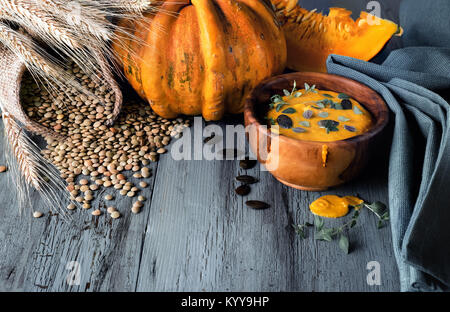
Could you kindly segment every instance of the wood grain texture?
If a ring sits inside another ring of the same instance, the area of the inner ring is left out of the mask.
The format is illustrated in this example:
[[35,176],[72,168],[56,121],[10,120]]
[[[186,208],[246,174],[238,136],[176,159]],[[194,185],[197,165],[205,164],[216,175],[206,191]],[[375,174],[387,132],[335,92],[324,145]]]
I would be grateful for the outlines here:
[[[13,193],[8,185],[7,174],[0,175],[0,201],[2,205],[0,212],[0,284],[3,290],[52,291],[271,291],[366,291],[397,290],[398,280],[394,259],[392,254],[389,228],[377,230],[374,217],[366,212],[362,213],[360,224],[350,234],[353,252],[346,257],[335,244],[314,241],[312,231],[307,239],[301,240],[295,235],[292,224],[313,220],[307,208],[311,201],[324,194],[358,194],[370,200],[387,200],[385,170],[369,171],[359,180],[329,192],[311,193],[291,189],[277,182],[268,172],[260,171],[259,166],[248,171],[239,168],[238,161],[174,161],[167,155],[153,168],[154,176],[148,181],[151,186],[142,193],[149,199],[140,215],[130,214],[131,199],[118,196],[114,204],[124,216],[117,220],[92,216],[86,211],[73,212],[74,222],[69,224],[48,213],[38,220],[19,216]],[[236,175],[245,173],[257,177],[261,181],[252,187],[252,192],[245,198],[235,195],[233,191],[239,184],[233,179]],[[366,282],[367,262],[380,261],[382,272],[382,286],[369,287]],[[79,262],[81,284],[70,286],[66,281],[69,271],[66,266],[72,261]],[[250,199],[264,200],[273,206],[268,210],[256,211],[245,207],[244,201]],[[33,194],[36,210],[44,210],[37,195]],[[94,202],[94,207],[106,207],[102,196]],[[327,221],[327,225],[337,224],[343,221]]]
[[[115,221],[104,216],[94,217],[85,211],[75,211],[73,224],[64,223],[59,216],[46,213],[41,219],[32,219],[29,212],[21,217],[7,173],[0,173],[0,290],[57,291],[313,291],[399,291],[398,275],[393,254],[389,226],[377,231],[375,217],[366,211],[362,212],[359,224],[350,232],[351,253],[344,256],[336,244],[315,241],[311,230],[306,240],[300,240],[294,233],[292,224],[313,220],[307,208],[311,201],[324,194],[358,194],[368,200],[379,200],[387,202],[387,168],[372,166],[356,181],[328,192],[312,193],[291,189],[277,182],[271,175],[256,168],[246,171],[239,168],[238,161],[174,161],[167,155],[152,167],[153,175],[148,181],[151,186],[142,193],[148,200],[138,216],[130,214],[131,200],[118,195],[114,204],[122,213],[123,217]],[[254,185],[248,198],[263,200],[273,205],[269,210],[255,211],[244,206],[245,198],[237,197],[232,190],[238,185],[234,180],[235,175],[244,172],[258,177],[260,182]],[[381,266],[381,286],[369,286],[366,281],[367,265],[371,261],[378,261]],[[79,263],[80,285],[69,285],[66,280],[69,272],[66,267],[72,260]],[[36,193],[32,195],[34,209],[44,211],[43,205]],[[379,164],[387,164],[387,151],[381,149]],[[4,149],[3,128],[0,122],[0,150]],[[104,207],[106,202],[96,198],[93,207]],[[327,221],[326,226],[339,225],[342,220]],[[6,161],[0,152],[0,165]],[[301,2],[313,6],[313,0]],[[399,1],[383,1],[387,5]]]

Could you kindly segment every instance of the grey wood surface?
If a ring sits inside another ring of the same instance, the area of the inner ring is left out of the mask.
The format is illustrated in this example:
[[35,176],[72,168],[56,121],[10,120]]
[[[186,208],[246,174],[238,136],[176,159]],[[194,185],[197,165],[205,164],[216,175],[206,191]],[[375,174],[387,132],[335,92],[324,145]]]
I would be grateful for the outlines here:
[[[398,275],[393,254],[389,226],[377,231],[375,218],[366,211],[362,212],[358,225],[350,232],[351,253],[345,256],[335,243],[315,241],[311,231],[305,240],[297,238],[292,225],[298,222],[313,221],[307,207],[311,201],[324,194],[350,195],[357,194],[368,200],[387,201],[386,151],[380,151],[375,165],[367,169],[361,178],[351,183],[328,192],[313,193],[295,190],[280,184],[268,173],[255,168],[247,171],[240,169],[237,161],[174,161],[168,154],[152,165],[153,175],[148,181],[151,186],[142,193],[148,199],[141,213],[135,216],[130,213],[131,200],[117,195],[115,204],[122,213],[122,218],[114,221],[104,216],[96,217],[85,211],[73,211],[73,223],[64,222],[59,216],[47,212],[41,219],[30,219],[30,208],[21,217],[8,173],[0,174],[0,290],[15,291],[268,291],[399,291]],[[233,191],[237,185],[233,178],[244,172],[260,179],[246,199],[236,196]],[[381,286],[369,286],[366,281],[367,265],[371,261],[378,261],[381,266]],[[243,203],[248,199],[264,200],[272,205],[270,209],[262,211],[249,210]],[[66,281],[73,263],[78,264],[80,281],[74,285]],[[36,194],[32,194],[34,209],[44,210],[42,202]],[[105,207],[100,195],[93,203],[93,207]],[[327,221],[326,226],[341,224],[343,220]],[[0,148],[4,148],[3,129],[1,125]],[[4,155],[0,152],[0,164],[5,163]],[[388,7],[385,12],[396,12]],[[395,6],[399,1],[391,1]]]

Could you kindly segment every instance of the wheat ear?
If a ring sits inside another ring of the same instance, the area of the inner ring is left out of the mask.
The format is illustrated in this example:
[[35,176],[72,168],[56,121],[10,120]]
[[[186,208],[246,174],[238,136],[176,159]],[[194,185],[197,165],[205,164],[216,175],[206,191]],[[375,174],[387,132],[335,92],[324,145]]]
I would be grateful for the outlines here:
[[30,0],[0,0],[0,5],[3,9],[11,18],[16,23],[20,24],[30,32],[53,43],[67,45],[69,48],[74,49],[79,47],[75,39],[67,29],[52,17],[51,13],[40,9],[41,4],[38,6]]
[[39,147],[35,144],[23,129],[17,123],[11,115],[2,108],[2,114],[7,148],[6,153],[8,165],[12,172],[13,183],[18,194],[21,212],[25,206],[31,207],[30,196],[31,186],[39,192],[46,205],[50,210],[61,213],[64,219],[68,217],[62,208],[68,201],[68,193],[64,184],[59,176],[58,171],[41,156]]

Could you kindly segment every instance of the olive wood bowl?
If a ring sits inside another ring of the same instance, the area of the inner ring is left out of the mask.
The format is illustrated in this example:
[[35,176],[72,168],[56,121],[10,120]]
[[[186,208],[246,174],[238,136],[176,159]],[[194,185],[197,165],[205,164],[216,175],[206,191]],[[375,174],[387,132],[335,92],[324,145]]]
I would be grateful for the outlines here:
[[[266,80],[253,89],[246,102],[244,110],[245,123],[248,130],[247,136],[252,151],[258,159],[275,178],[285,185],[298,189],[312,191],[319,191],[343,184],[357,177],[368,163],[372,149],[376,147],[376,140],[389,121],[389,111],[386,104],[380,95],[366,86],[356,81],[339,76],[320,73],[299,72],[280,75]],[[367,132],[355,137],[343,140],[330,142],[319,142],[299,140],[272,133],[267,125],[265,118],[267,114],[271,97],[276,94],[283,95],[283,89],[292,90],[294,80],[299,88],[305,84],[316,85],[316,89],[345,93],[363,105],[370,113],[374,122],[373,127]],[[325,167],[323,161],[322,154],[323,144],[329,148]]]

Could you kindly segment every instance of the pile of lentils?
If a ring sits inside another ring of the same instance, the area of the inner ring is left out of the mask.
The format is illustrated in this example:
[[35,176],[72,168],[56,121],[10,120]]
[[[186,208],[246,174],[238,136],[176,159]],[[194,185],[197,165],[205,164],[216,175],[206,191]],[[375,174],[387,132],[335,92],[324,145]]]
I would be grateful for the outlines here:
[[[108,126],[108,121],[113,116],[114,94],[105,83],[83,73],[75,64],[70,64],[69,70],[91,93],[87,95],[71,87],[46,88],[45,85],[37,84],[29,74],[25,75],[22,82],[21,99],[26,114],[33,120],[65,136],[65,140],[55,140],[46,136],[47,147],[41,151],[43,156],[59,170],[62,178],[67,182],[67,189],[70,193],[71,200],[78,203],[85,209],[90,209],[96,192],[103,188],[112,190],[103,197],[107,201],[114,200],[113,190],[123,196],[138,197],[130,209],[134,213],[139,213],[145,200],[144,196],[137,196],[142,189],[148,186],[146,180],[152,175],[149,163],[158,161],[159,155],[167,152],[166,146],[170,143],[171,138],[180,138],[185,127],[189,127],[190,121],[185,119],[167,120],[156,115],[151,109],[149,105],[138,99],[125,100],[121,114],[113,126]],[[120,213],[115,207],[111,206],[106,209],[111,218],[120,218]],[[125,171],[131,171],[134,178],[141,182],[136,185],[126,179]],[[78,206],[71,202],[66,209],[73,210]],[[98,209],[91,214],[97,216],[103,213]]]

